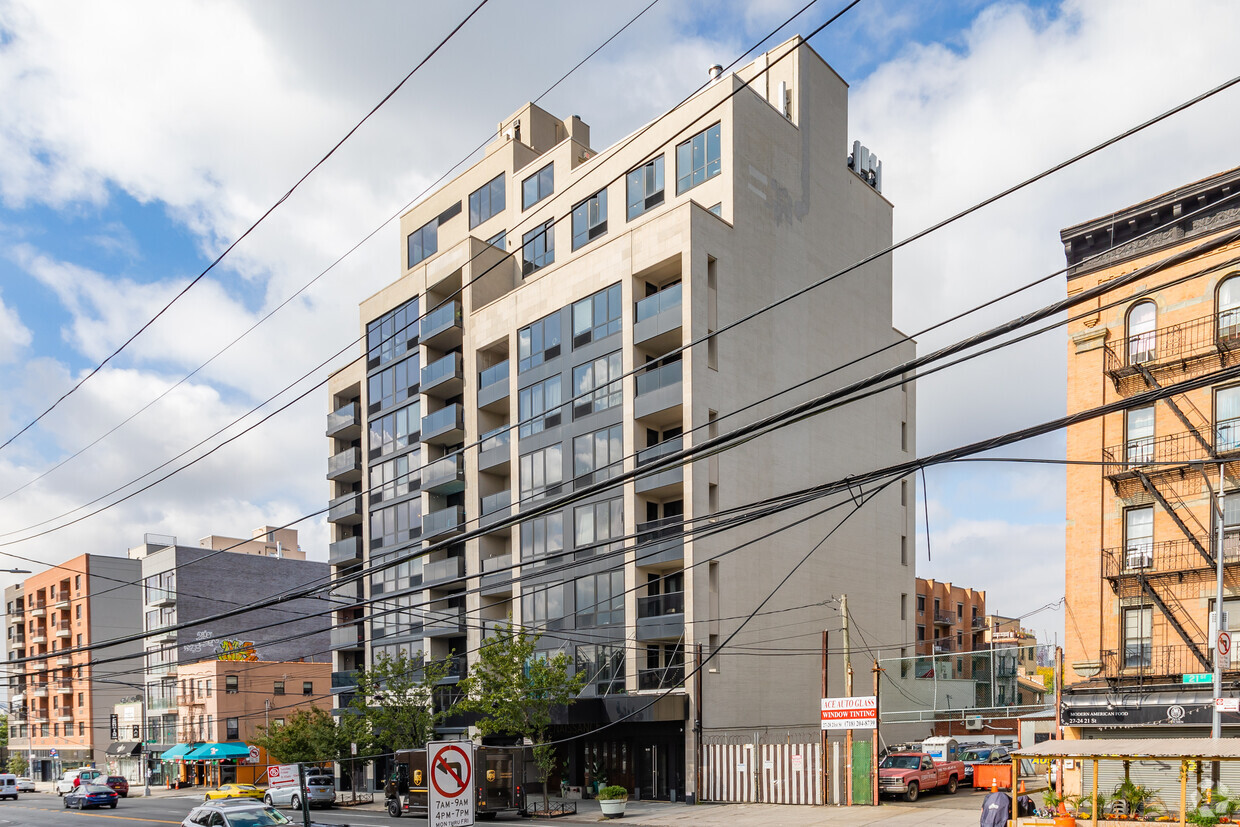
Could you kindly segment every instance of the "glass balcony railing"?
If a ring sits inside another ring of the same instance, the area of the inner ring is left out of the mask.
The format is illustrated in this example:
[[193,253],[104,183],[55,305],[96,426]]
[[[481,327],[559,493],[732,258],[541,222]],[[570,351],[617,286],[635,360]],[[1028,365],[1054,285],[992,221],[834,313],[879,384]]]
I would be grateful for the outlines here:
[[462,375],[461,362],[461,353],[454,352],[431,363],[422,368],[420,378],[421,388],[424,392],[450,379],[460,379]]
[[350,403],[328,414],[327,421],[326,435],[330,437],[354,427],[360,426],[360,420],[359,407],[357,403]]
[[423,442],[449,431],[463,429],[463,410],[460,404],[454,403],[428,414],[422,418],[421,431]]
[[682,382],[682,361],[678,360],[638,375],[636,379],[636,394],[640,395],[652,392],[661,388]]
[[360,474],[361,464],[360,450],[356,448],[349,448],[330,457],[329,459],[327,475],[329,479],[335,479],[354,472]]
[[657,315],[663,311],[681,306],[682,300],[682,284],[677,284],[645,298],[636,303],[635,314],[635,322],[639,322]]
[[683,591],[647,597],[638,599],[638,618],[661,617],[671,615],[684,614],[684,595]]
[[426,314],[421,321],[420,328],[420,336],[423,341],[430,339],[454,327],[460,328],[463,319],[462,306],[459,301],[452,301]]
[[337,692],[345,690],[350,690],[356,687],[356,682],[359,674],[359,670],[347,670],[341,671],[331,672],[331,688],[333,692]]
[[503,554],[487,557],[483,557],[481,562],[483,573],[508,570],[513,565],[513,558],[511,554]]
[[501,511],[509,508],[511,504],[511,490],[506,490],[481,498],[481,515],[486,515]]
[[459,453],[453,453],[429,464],[422,470],[421,486],[424,491],[437,491],[445,489],[460,490],[463,486],[465,469],[463,455]]
[[637,457],[637,466],[641,467],[660,458],[683,450],[683,437],[676,437],[662,442],[638,452]]
[[495,365],[480,372],[479,379],[479,389],[487,388],[501,382],[507,382],[509,378],[509,362],[506,360]]
[[465,574],[465,559],[461,556],[450,556],[445,559],[424,563],[423,581],[428,583],[445,580],[462,578]]
[[464,509],[460,506],[450,506],[443,509],[427,513],[423,518],[422,536],[429,540],[451,533],[458,533],[463,530],[464,516]]
[[684,665],[670,665],[664,668],[640,670],[638,674],[638,685],[640,690],[660,690],[681,686],[684,682]]
[[497,448],[505,448],[510,444],[512,429],[506,425],[483,434],[480,443],[480,451],[484,452]]

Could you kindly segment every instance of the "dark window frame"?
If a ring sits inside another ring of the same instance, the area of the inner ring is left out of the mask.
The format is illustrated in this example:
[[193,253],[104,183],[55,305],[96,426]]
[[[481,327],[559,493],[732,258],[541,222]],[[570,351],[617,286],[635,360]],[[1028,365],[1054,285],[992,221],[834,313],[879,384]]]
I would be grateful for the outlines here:
[[[475,228],[506,209],[506,173],[501,173],[470,194],[468,200],[469,206],[470,230]],[[498,206],[495,204],[498,198]]]
[[626,219],[630,221],[665,202],[665,179],[664,174],[665,156],[661,154],[647,163],[626,174]]
[[721,174],[721,123],[716,123],[676,146],[677,160],[677,194],[679,195]]
[[[531,175],[522,180],[522,211],[527,210],[549,196],[554,193],[554,162],[546,165]],[[531,184],[533,197],[531,199]]]

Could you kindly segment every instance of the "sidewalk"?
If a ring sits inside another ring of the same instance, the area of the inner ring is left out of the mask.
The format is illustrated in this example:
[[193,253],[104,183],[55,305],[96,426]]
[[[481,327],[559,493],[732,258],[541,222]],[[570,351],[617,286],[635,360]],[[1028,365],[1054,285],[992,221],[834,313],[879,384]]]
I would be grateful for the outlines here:
[[[725,825],[729,827],[798,827],[814,825],[881,825],[891,827],[975,827],[981,814],[972,810],[959,810],[898,806],[862,807],[806,806],[759,804],[702,804],[691,806],[680,803],[629,801],[623,819],[615,823],[629,827],[668,827],[676,825]],[[603,819],[597,800],[578,800],[578,814],[554,819],[552,823],[575,824],[597,824]]]

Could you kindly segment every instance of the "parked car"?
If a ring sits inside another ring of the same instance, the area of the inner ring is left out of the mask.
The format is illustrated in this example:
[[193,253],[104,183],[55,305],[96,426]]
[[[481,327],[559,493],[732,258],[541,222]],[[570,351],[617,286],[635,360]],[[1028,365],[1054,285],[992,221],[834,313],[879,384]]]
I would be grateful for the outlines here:
[[230,783],[221,785],[216,789],[208,791],[205,795],[205,800],[250,799],[263,799],[265,790],[250,784],[242,784]]
[[333,776],[320,773],[307,775],[305,788],[301,787],[296,783],[269,787],[262,798],[267,805],[275,807],[289,807],[300,810],[303,798],[312,807],[332,807],[336,798]]
[[62,796],[72,791],[82,783],[91,782],[103,775],[101,771],[92,767],[83,767],[64,771],[62,778],[57,781],[56,788],[57,794]]
[[18,793],[27,792],[36,792],[35,782],[30,777],[18,777],[16,784]]
[[901,795],[909,802],[916,801],[920,792],[940,788],[949,794],[954,794],[964,773],[964,765],[959,761],[938,762],[928,753],[908,752],[888,755],[879,765],[879,789],[881,794]]
[[119,795],[109,787],[101,784],[83,783],[64,795],[64,805],[66,809],[74,807],[80,810],[90,807],[101,807],[106,806],[116,809]]
[[182,827],[207,827],[211,825],[218,827],[269,827],[294,824],[291,820],[274,808],[256,801],[234,799],[207,802],[194,808],[181,823]]
[[116,792],[120,797],[127,798],[129,790],[129,782],[122,776],[112,775],[102,779],[102,783]]
[[9,798],[16,800],[18,799],[17,776],[9,773],[0,773],[0,799]]
[[966,748],[962,751],[960,759],[964,766],[964,775],[963,782],[967,785],[973,785],[974,768],[977,764],[998,763],[1006,763],[1010,761],[1008,749],[1001,745],[974,745]]

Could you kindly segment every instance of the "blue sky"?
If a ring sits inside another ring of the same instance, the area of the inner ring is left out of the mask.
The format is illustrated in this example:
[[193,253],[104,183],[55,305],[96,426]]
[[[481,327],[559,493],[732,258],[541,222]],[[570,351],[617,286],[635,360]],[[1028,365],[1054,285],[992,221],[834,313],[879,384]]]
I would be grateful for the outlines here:
[[[378,2],[312,8],[294,2],[137,5],[0,2],[0,98],[10,116],[0,121],[0,383],[0,436],[11,433],[132,332],[300,176],[454,24],[460,10]],[[1240,67],[1227,36],[1240,20],[1229,2],[1188,2],[1179,14],[1201,21],[1192,38],[1166,39],[1163,4],[1114,0],[1023,3],[864,1],[812,43],[850,84],[850,131],[884,159],[886,194],[896,206],[896,237],[909,233],[1235,74]],[[120,421],[177,381],[393,214],[491,131],[499,119],[536,95],[645,3],[619,2],[591,7],[547,0],[537,16],[510,0],[495,0],[309,182],[131,349],[39,427],[0,454],[1,496]],[[1235,100],[1215,102],[971,218],[895,256],[895,324],[911,332],[1063,265],[1057,229],[1234,165]],[[356,303],[396,276],[400,244],[392,225],[192,382],[63,470],[0,503],[0,532],[60,514],[153,467],[255,404],[356,336]],[[150,531],[193,538],[289,520],[323,507],[322,400],[313,394],[260,432],[195,469],[60,536],[11,548],[35,560],[59,560],[67,547],[117,554]],[[963,464],[929,471],[930,562],[919,534],[919,573],[987,589],[999,611],[1017,615],[1062,595],[1063,482],[1057,467]],[[800,2],[664,2],[543,102],[553,113],[578,113],[592,126],[594,146],[605,147],[696,88],[711,63],[726,63]],[[1063,410],[1063,342],[1053,334],[924,381],[919,389],[919,451],[926,453],[1058,416]],[[1055,299],[1064,288],[1057,281],[921,340],[929,348]],[[314,558],[325,557],[326,526],[317,519],[303,526],[303,544]],[[1008,455],[1062,456],[1062,436],[1011,448]],[[818,26],[839,4],[815,8],[777,39]],[[1037,628],[1062,637],[1062,617],[1041,614]]]

